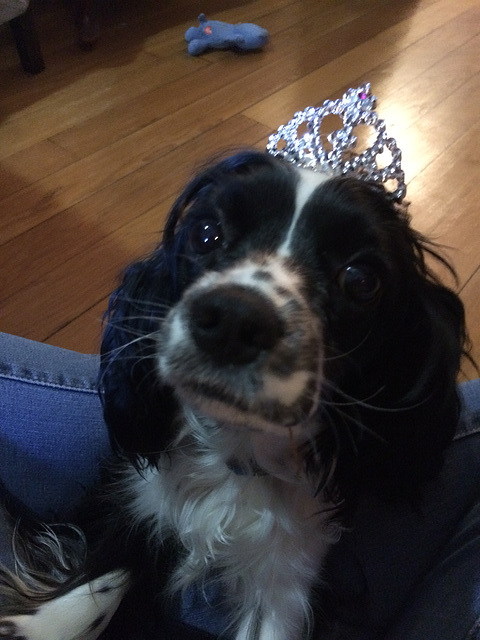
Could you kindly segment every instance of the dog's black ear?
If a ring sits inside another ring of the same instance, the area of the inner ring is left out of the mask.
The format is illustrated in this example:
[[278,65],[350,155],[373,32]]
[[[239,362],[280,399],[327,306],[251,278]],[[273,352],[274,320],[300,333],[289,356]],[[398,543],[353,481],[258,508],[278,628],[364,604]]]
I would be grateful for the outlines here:
[[114,451],[128,456],[135,462],[142,458],[153,463],[159,452],[164,451],[173,437],[173,424],[177,406],[172,390],[160,381],[156,372],[155,355],[155,335],[173,297],[173,284],[163,249],[159,248],[148,259],[131,265],[125,273],[121,284],[110,299],[101,349],[101,361],[99,387],[106,421]]
[[[394,486],[414,489],[436,475],[443,465],[444,452],[454,436],[460,413],[460,404],[457,389],[457,379],[467,342],[464,309],[459,297],[451,290],[421,272],[416,297],[413,291],[411,300],[405,300],[406,309],[403,315],[403,329],[397,331],[397,346],[388,367],[388,375],[391,392],[384,395],[392,410],[390,415],[384,415],[383,420],[389,424],[388,430],[381,426],[382,416],[375,415],[376,431],[385,436],[391,453],[383,459],[385,475]],[[388,459],[394,463],[389,467]]]
[[165,381],[160,380],[156,366],[156,335],[165,316],[194,276],[194,265],[183,257],[184,232],[178,231],[177,226],[185,211],[208,182],[197,177],[178,198],[167,219],[161,244],[148,257],[133,264],[126,269],[120,285],[110,298],[105,320],[106,324],[101,347],[101,360],[99,384],[105,419],[114,451],[130,458],[134,464],[155,463],[159,453],[167,449],[175,435],[175,422],[178,405],[172,390]]
[[338,452],[335,462],[337,478],[344,494],[364,489],[390,496],[415,496],[422,484],[437,474],[443,463],[444,451],[453,438],[459,417],[460,407],[457,390],[457,382],[462,356],[468,355],[469,342],[466,330],[464,308],[457,294],[441,282],[429,265],[436,263],[455,273],[434,244],[412,229],[406,208],[395,204],[385,196],[384,188],[359,181],[351,187],[347,181],[341,184],[354,191],[356,200],[375,213],[391,275],[380,300],[367,336],[353,348],[348,349],[344,361],[335,358],[332,364],[337,393],[326,399],[340,407],[340,421],[346,426],[334,434],[330,448]]
[[255,167],[269,165],[276,161],[266,154],[254,151],[245,151],[216,162],[197,174],[177,199],[167,219],[161,245],[147,258],[134,264],[127,269],[120,285],[110,299],[101,351],[101,363],[99,385],[106,420],[114,449],[129,457],[135,462],[143,460],[153,463],[160,452],[166,450],[175,435],[175,417],[179,407],[168,382],[159,379],[155,361],[156,335],[161,323],[171,306],[177,302],[185,289],[197,276],[197,265],[184,254],[189,232],[188,224],[183,223],[184,214],[205,198],[230,175],[253,171]]

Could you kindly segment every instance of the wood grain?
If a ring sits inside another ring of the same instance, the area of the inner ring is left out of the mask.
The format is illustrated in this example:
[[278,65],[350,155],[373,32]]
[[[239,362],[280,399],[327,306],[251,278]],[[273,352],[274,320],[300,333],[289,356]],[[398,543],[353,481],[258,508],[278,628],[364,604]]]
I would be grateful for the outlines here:
[[[240,55],[230,51],[214,51],[197,58],[188,57],[183,34],[198,18],[190,0],[163,3],[153,0],[101,2],[102,30],[99,46],[87,53],[79,51],[69,9],[62,0],[36,4],[36,18],[47,69],[33,78],[22,73],[7,26],[0,28],[0,330],[82,351],[97,351],[106,301],[125,265],[154,247],[174,197],[199,164],[221,150],[248,145],[263,148],[270,132],[292,117],[295,111],[340,95],[347,88],[369,80],[378,99],[378,110],[402,148],[413,224],[441,244],[458,271],[458,289],[465,303],[474,356],[480,361],[480,217],[478,213],[480,126],[480,0],[250,0],[203,1],[201,10],[210,17],[232,22],[251,21],[268,28],[272,39],[262,52]],[[468,363],[463,372],[467,378],[478,374]]]

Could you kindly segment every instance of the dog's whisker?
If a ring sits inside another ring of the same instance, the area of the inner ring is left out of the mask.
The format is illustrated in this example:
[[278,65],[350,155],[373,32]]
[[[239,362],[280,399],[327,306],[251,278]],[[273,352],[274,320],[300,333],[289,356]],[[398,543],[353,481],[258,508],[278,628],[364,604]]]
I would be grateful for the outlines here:
[[[123,343],[117,347],[107,350],[102,353],[106,356],[112,356],[116,357],[116,354],[120,353],[139,343],[144,342],[142,341],[152,340],[156,332],[149,333],[143,333],[138,335],[130,341]],[[135,333],[132,330],[131,333]],[[126,331],[129,332],[129,330]]]
[[359,418],[343,410],[343,407],[353,406],[334,403],[324,405],[329,409],[335,412],[336,415],[342,417],[342,422],[340,423],[336,420],[331,419],[331,423],[335,429],[345,428],[347,433],[351,439],[351,442],[358,456],[358,445],[349,427],[352,425],[356,426],[360,431],[368,434],[381,443],[386,445],[389,443],[380,434],[370,428]]
[[330,400],[326,398],[322,399],[323,403],[341,407],[356,406],[362,407],[374,411],[388,413],[397,413],[410,411],[422,406],[426,401],[428,403],[429,395],[423,398],[417,403],[410,403],[404,406],[401,406],[403,399],[399,398],[395,407],[389,407],[378,405],[374,405],[368,401],[383,393],[386,387],[381,387],[369,396],[363,399],[356,398],[337,388],[334,389],[337,394],[344,397],[347,401],[340,401]]
[[[347,351],[342,351],[335,355],[329,355],[325,357],[325,363],[334,362],[346,358],[355,354],[368,340],[372,334],[371,328],[360,341],[353,347]],[[331,351],[336,350],[329,345],[329,350]]]
[[327,381],[324,385],[324,388],[329,391],[331,395],[337,395],[346,399],[343,401],[330,399],[327,394],[322,397],[322,403],[334,406],[362,406],[368,408],[381,409],[379,407],[369,404],[369,401],[381,394],[385,389],[384,385],[364,398],[355,398],[337,386],[332,383]]
[[[341,446],[342,440],[340,435],[340,431],[348,436],[348,439],[355,457],[358,457],[359,451],[357,442],[352,432],[351,427],[352,423],[356,425],[361,431],[363,425],[361,422],[348,414],[335,407],[334,409],[326,412],[330,428],[335,438],[335,457],[338,457],[341,453]],[[340,415],[341,421],[340,423],[338,419]]]
[[[152,316],[146,315],[130,315],[123,319],[113,319],[109,323],[111,327],[118,328],[124,333],[128,334],[129,333],[140,336],[141,335],[148,335],[149,333],[153,333],[153,330],[145,331],[145,329],[141,327],[141,322],[143,321],[151,323],[152,319]],[[139,329],[134,325],[140,324]],[[160,319],[158,319],[158,323],[160,326]]]
[[137,351],[136,353],[124,353],[133,345],[143,340],[146,336],[141,336],[117,348],[111,350],[102,354],[103,359],[109,359],[107,364],[100,373],[98,380],[98,386],[101,388],[113,367],[120,363],[133,363],[133,367],[137,367],[141,363],[146,361],[155,359],[155,353],[148,353],[145,355],[141,355],[141,351]]
[[[141,298],[131,296],[122,291],[118,291],[115,295],[114,299],[116,304],[119,302],[128,304],[131,310],[146,311],[150,313],[154,310],[168,311],[171,306],[172,305],[165,302],[157,300],[150,300],[146,301]],[[109,311],[107,311],[107,318],[109,314]]]

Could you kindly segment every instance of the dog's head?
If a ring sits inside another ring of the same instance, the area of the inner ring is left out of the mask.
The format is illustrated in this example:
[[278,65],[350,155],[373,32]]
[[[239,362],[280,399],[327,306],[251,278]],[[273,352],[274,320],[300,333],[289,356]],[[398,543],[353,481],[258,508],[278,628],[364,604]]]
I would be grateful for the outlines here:
[[439,283],[425,265],[426,252],[436,257],[427,243],[411,228],[405,210],[388,199],[383,187],[348,177],[334,178],[302,169],[263,153],[245,152],[216,163],[195,178],[176,202],[167,222],[162,243],[150,257],[130,267],[111,302],[102,350],[101,386],[106,418],[117,450],[153,463],[159,452],[168,450],[179,428],[176,420],[180,406],[188,406],[197,417],[226,429],[263,434],[295,442],[308,471],[348,493],[351,487],[415,487],[439,468],[443,450],[453,435],[458,415],[456,378],[465,340],[463,308],[456,294]]

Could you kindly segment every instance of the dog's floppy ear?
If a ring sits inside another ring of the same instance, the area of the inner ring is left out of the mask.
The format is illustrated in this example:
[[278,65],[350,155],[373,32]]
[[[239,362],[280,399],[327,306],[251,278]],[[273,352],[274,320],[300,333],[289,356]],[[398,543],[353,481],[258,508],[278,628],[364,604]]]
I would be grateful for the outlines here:
[[173,296],[171,276],[163,249],[159,248],[148,259],[134,264],[126,270],[121,284],[110,299],[101,351],[101,361],[99,387],[106,421],[114,451],[130,456],[133,462],[142,458],[150,462],[155,460],[158,453],[166,449],[173,436],[173,422],[175,418],[176,404],[172,390],[158,379],[155,369],[155,334]]
[[[398,407],[400,411],[392,414],[393,419],[388,438],[399,465],[397,473],[405,479],[405,484],[415,486],[435,476],[443,465],[443,453],[453,438],[459,417],[460,407],[457,390],[457,381],[462,355],[466,354],[468,340],[466,334],[464,309],[459,296],[423,271],[420,275],[420,284],[417,298],[410,301],[405,317],[404,342],[397,345],[399,350],[403,348],[405,355],[395,375],[409,379],[409,388]],[[393,378],[396,364],[392,361],[390,371]]]
[[190,229],[181,221],[186,211],[204,198],[229,175],[252,171],[258,166],[270,165],[275,161],[265,153],[244,151],[209,166],[198,174],[178,197],[167,219],[161,244],[149,257],[132,265],[125,271],[122,282],[110,299],[101,351],[101,363],[99,385],[106,422],[109,428],[112,444],[115,450],[131,457],[132,461],[146,460],[153,464],[159,452],[167,449],[175,434],[175,416],[179,406],[167,381],[161,381],[156,370],[155,359],[156,342],[155,335],[170,307],[178,301],[186,287],[195,279],[197,266],[184,255]]
[[168,216],[161,244],[148,257],[133,264],[126,269],[120,285],[111,297],[105,319],[106,324],[101,347],[101,361],[99,387],[106,422],[114,450],[129,457],[135,464],[144,461],[154,463],[159,453],[166,450],[175,435],[175,418],[178,406],[172,390],[165,381],[160,381],[156,368],[156,334],[164,317],[193,277],[193,265],[189,265],[183,258],[181,247],[183,239],[182,234],[177,232],[177,225],[185,210],[208,182],[197,177],[179,197]]
[[339,453],[336,460],[336,475],[344,493],[366,489],[392,496],[415,495],[422,483],[433,477],[442,467],[444,450],[452,440],[458,421],[460,408],[457,391],[457,379],[462,356],[469,355],[463,304],[457,294],[441,282],[429,265],[433,262],[444,265],[454,275],[453,270],[434,244],[412,229],[406,208],[389,201],[382,187],[359,181],[350,184],[345,178],[340,185],[353,193],[357,201],[375,214],[391,274],[378,305],[378,312],[368,334],[360,344],[345,355],[350,365],[341,367],[342,359],[334,360],[339,368],[337,381],[338,397],[328,399],[339,404],[346,428],[334,436],[345,440],[333,446]]

